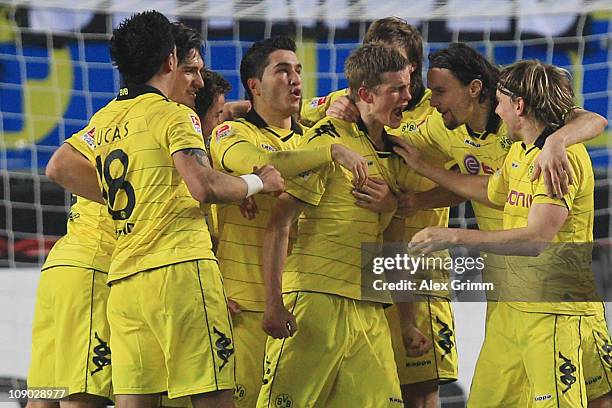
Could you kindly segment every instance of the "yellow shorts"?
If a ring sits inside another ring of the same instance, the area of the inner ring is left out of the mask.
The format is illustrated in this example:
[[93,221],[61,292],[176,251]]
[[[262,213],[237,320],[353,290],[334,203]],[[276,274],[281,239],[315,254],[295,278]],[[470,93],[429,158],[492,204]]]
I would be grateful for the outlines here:
[[284,295],[285,305],[297,318],[298,330],[294,336],[286,339],[267,339],[263,383],[257,403],[258,408],[358,407],[362,408],[403,407],[388,325],[381,304],[359,301],[328,294],[308,292],[295,292]]
[[583,359],[584,375],[586,384],[587,396],[589,401],[596,399],[611,392],[612,388],[612,343],[606,322],[604,305],[601,303],[601,308],[596,315],[590,316],[586,316],[583,322]]
[[267,336],[262,327],[263,312],[244,311],[232,317],[236,350],[235,358],[236,362],[236,387],[234,395],[234,401],[237,408],[251,408],[255,407],[261,386],[263,373],[263,366]]
[[68,395],[83,393],[110,398],[112,394],[111,381],[111,355],[108,343],[110,336],[109,325],[106,318],[106,308],[109,292],[106,273],[80,267],[64,266],[56,266],[44,270],[41,274],[36,297],[36,302],[32,333],[32,356],[27,385],[31,388],[68,388]]
[[437,379],[442,384],[456,381],[458,377],[458,361],[455,334],[454,319],[451,302],[443,298],[423,296],[421,300],[415,302],[415,312],[417,326],[423,334],[429,337],[434,345],[431,350],[422,357],[414,358],[406,356],[406,352],[403,343],[397,308],[393,306],[385,310],[391,331],[392,341],[400,384],[413,384]]
[[113,381],[115,394],[151,394],[167,391],[169,398],[174,399],[179,397],[227,389],[234,389],[234,349],[232,329],[221,277],[216,261],[210,260],[199,260],[175,264],[138,273],[113,283],[108,303],[108,317],[112,333],[110,343],[113,355]]
[[567,407],[576,408],[587,406],[587,401],[582,362],[582,351],[581,338],[585,316],[579,316],[524,312],[512,307],[507,303],[501,302],[495,305],[488,317],[484,342],[476,366],[468,401],[468,407],[479,408],[508,408],[533,406],[539,408]]

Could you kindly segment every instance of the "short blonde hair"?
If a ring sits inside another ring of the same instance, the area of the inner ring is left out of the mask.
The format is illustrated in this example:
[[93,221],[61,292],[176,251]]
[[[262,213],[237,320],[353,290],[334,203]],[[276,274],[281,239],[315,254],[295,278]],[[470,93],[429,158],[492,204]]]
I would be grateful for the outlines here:
[[381,42],[365,44],[356,49],[347,59],[344,66],[344,72],[349,84],[352,95],[356,95],[359,88],[363,86],[368,89],[373,90],[379,85],[383,83],[383,74],[393,72],[397,72],[406,69],[409,65],[408,60],[401,55],[397,50]]
[[556,128],[562,126],[566,115],[574,108],[574,94],[571,84],[571,76],[567,70],[535,60],[524,60],[515,63],[503,69],[500,75],[498,86],[499,91],[509,96],[514,100],[519,97],[523,98],[525,105],[525,114],[532,115],[540,122],[549,127]]

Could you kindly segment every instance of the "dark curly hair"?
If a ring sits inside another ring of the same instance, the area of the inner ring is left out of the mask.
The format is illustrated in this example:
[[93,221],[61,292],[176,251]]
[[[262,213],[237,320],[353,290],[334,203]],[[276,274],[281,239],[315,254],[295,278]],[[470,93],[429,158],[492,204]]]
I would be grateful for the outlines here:
[[118,69],[122,77],[123,85],[137,85],[146,83],[159,71],[164,61],[173,51],[175,44],[171,24],[165,16],[157,11],[151,10],[136,14],[122,21],[117,28],[113,30],[113,36],[110,41],[110,53],[113,63]]
[[241,82],[245,89],[248,99],[252,101],[252,95],[247,84],[247,80],[253,78],[261,79],[264,71],[269,62],[268,58],[270,54],[277,50],[281,50],[296,51],[296,43],[290,38],[282,36],[278,36],[255,42],[253,45],[244,55],[240,65],[240,74]]
[[480,104],[488,100],[494,104],[496,100],[495,94],[500,70],[480,54],[464,43],[451,43],[448,48],[434,52],[429,55],[429,68],[443,68],[447,69],[463,84],[467,86],[475,79],[482,81],[483,89],[479,98]]
[[210,108],[218,95],[225,95],[231,91],[231,85],[224,77],[213,71],[209,70],[204,70],[203,76],[204,80],[204,87],[199,89],[196,94],[195,107],[196,113],[203,119],[207,112]]
[[204,55],[202,38],[199,32],[181,22],[172,22],[172,29],[177,51],[178,64],[182,64],[187,56],[188,56],[191,49],[195,49],[199,51],[203,58]]

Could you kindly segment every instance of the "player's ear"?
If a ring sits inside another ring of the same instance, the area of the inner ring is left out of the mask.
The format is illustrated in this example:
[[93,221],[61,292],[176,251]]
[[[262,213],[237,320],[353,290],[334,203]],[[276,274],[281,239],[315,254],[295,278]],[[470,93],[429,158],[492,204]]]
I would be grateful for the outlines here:
[[479,98],[481,93],[483,89],[483,85],[481,80],[479,79],[475,79],[470,82],[469,87],[469,92],[471,97],[474,98]]
[[525,110],[525,102],[523,98],[521,97],[517,97],[515,101],[515,107],[516,113],[518,116],[522,116],[524,114]]
[[358,90],[357,93],[360,99],[367,103],[373,103],[373,92],[362,85]]
[[260,96],[261,94],[260,86],[260,81],[256,78],[251,78],[247,79],[247,85],[252,95],[256,95]]

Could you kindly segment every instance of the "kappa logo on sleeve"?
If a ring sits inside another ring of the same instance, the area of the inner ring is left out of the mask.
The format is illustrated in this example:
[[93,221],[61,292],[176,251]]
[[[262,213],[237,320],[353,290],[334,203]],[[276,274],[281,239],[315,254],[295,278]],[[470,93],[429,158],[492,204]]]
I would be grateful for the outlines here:
[[325,97],[320,97],[312,99],[310,103],[310,107],[313,109],[315,109],[320,106],[325,104],[327,99],[327,96],[323,96]]
[[232,129],[230,124],[221,124],[217,129],[216,134],[215,136],[217,141],[218,141],[224,138],[233,134],[233,129]]
[[195,131],[200,134],[202,134],[202,129],[199,118],[195,115],[191,114],[189,114],[190,119]]
[[96,128],[94,127],[93,127],[81,136],[82,140],[85,141],[88,146],[93,150],[95,146],[95,144],[94,137]]

